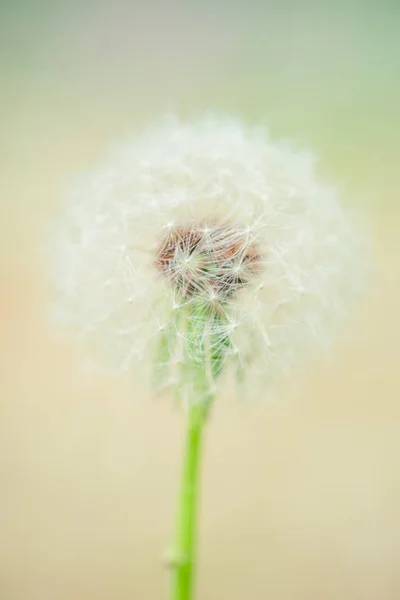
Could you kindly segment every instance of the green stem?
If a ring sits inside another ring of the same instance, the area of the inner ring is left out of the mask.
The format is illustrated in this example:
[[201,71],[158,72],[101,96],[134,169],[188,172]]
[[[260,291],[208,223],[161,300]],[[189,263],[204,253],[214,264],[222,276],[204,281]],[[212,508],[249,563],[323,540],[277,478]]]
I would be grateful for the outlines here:
[[213,394],[214,382],[221,371],[226,350],[229,346],[229,338],[219,333],[221,318],[219,314],[212,311],[201,303],[195,303],[183,308],[183,321],[182,330],[184,342],[183,355],[180,370],[180,379],[177,392],[181,400],[188,406],[187,415],[187,433],[181,487],[178,506],[177,521],[171,565],[172,571],[172,581],[171,600],[193,600],[193,582],[195,566],[196,531],[196,518],[198,494],[198,484],[202,430],[209,410],[214,398]]
[[205,420],[206,410],[203,402],[198,402],[194,399],[188,411],[186,447],[185,451],[181,489],[178,507],[176,534],[174,548],[174,559],[172,565],[172,589],[171,600],[190,600],[192,596],[195,559],[196,525],[196,517],[201,441],[202,428]]

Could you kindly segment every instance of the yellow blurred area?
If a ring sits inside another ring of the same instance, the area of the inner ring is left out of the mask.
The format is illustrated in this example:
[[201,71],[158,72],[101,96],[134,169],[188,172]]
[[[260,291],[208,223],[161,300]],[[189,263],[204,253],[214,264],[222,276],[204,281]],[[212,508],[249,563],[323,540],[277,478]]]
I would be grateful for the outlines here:
[[0,486],[0,600],[154,600],[168,597],[168,574],[161,562],[171,534],[180,466],[184,418],[168,400],[154,401],[138,372],[123,380],[80,374],[76,349],[56,340],[46,321],[49,297],[42,247],[49,218],[60,210],[63,192],[74,174],[100,163],[110,143],[123,139],[169,111],[188,116],[210,109],[239,115],[248,122],[266,121],[274,135],[317,149],[321,173],[337,181],[349,203],[357,205],[372,233],[371,285],[354,321],[349,340],[337,345],[330,362],[311,366],[308,382],[275,403],[238,403],[227,391],[217,404],[207,429],[202,481],[198,583],[198,600],[395,600],[400,597],[400,377],[399,368],[400,240],[398,108],[400,99],[399,9],[394,2],[334,3],[301,2],[201,3],[34,2],[1,5],[1,177],[0,359],[1,363]]

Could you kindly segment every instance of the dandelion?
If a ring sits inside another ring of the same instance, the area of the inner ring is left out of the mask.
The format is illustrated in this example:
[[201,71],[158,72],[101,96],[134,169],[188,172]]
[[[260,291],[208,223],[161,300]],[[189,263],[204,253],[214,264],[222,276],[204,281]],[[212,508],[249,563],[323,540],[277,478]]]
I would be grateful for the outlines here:
[[187,411],[188,437],[173,564],[173,600],[188,600],[191,596],[194,558],[195,502],[201,428],[216,393],[220,372],[230,369],[251,380],[257,375],[270,384],[289,372],[292,366],[318,345],[327,343],[343,320],[360,283],[359,240],[349,212],[342,207],[333,188],[316,180],[313,155],[293,149],[287,143],[271,141],[262,128],[248,128],[230,118],[206,117],[188,125],[171,119],[113,151],[105,168],[85,178],[72,193],[58,229],[54,251],[59,320],[76,330],[89,345],[98,363],[114,371],[134,370],[142,359],[152,363],[155,382],[159,387],[171,387]]

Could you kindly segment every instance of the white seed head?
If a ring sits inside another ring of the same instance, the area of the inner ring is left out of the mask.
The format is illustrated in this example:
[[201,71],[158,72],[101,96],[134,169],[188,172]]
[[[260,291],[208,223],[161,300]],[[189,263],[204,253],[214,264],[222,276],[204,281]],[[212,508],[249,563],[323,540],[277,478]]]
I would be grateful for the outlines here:
[[[349,301],[361,286],[359,238],[348,210],[340,204],[335,190],[315,179],[313,156],[306,152],[293,150],[287,143],[273,143],[262,129],[246,127],[231,118],[206,117],[187,125],[170,119],[113,152],[104,168],[87,176],[71,194],[64,214],[57,227],[52,253],[55,260],[54,279],[58,289],[57,315],[62,322],[76,329],[88,341],[101,364],[114,370],[134,370],[142,357],[171,367],[183,361],[182,346],[199,343],[174,315],[187,309],[198,336],[197,318],[207,337],[208,351],[227,347],[222,359],[236,363],[243,370],[256,369],[271,383],[318,343],[328,342],[346,314]],[[169,349],[163,357],[157,358],[155,349],[161,332]],[[195,314],[199,304],[206,309]]]

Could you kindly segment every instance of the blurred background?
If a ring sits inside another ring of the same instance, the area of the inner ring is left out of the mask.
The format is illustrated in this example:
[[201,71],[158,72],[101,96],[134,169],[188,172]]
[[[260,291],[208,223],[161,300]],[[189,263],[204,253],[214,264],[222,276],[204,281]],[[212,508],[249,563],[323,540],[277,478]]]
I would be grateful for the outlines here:
[[64,189],[76,173],[101,163],[110,143],[130,135],[170,111],[189,117],[210,109],[237,114],[247,122],[267,122],[273,137],[286,137],[316,150],[320,157],[320,174],[337,181],[347,201],[360,210],[372,235],[371,286],[355,318],[349,341],[337,344],[330,361],[310,367],[307,382],[274,403],[245,404],[225,396],[217,403],[207,430],[202,480],[198,589],[198,600],[394,600],[400,597],[400,386],[399,357],[400,325],[400,208],[399,203],[400,7],[394,0],[376,2],[258,1],[131,2],[10,0],[0,4],[1,225],[0,308],[1,413],[0,430],[0,599],[5,600],[156,600],[167,598],[168,576],[161,559],[170,539],[180,467],[184,418],[167,400],[154,401],[139,374],[121,380],[80,374],[76,349],[56,341],[46,322],[48,292],[41,251],[48,219],[59,212]]

